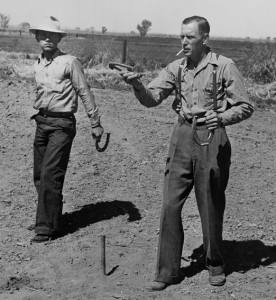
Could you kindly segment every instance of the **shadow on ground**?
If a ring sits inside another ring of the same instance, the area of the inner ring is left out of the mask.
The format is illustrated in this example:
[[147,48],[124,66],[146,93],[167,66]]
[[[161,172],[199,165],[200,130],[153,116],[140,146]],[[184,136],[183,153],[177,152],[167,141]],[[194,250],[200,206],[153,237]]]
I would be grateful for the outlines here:
[[[252,269],[256,269],[262,266],[267,266],[272,264],[276,262],[276,246],[269,246],[258,240],[238,241],[227,241],[227,240],[223,242],[224,255],[226,267],[225,272],[227,276],[235,272],[244,273]],[[181,269],[181,273],[186,277],[192,277],[198,273],[202,272],[205,268],[205,254],[203,248],[203,244],[201,246],[193,250],[192,255],[188,258],[192,263],[188,266]],[[181,258],[185,260],[185,258]]]
[[95,223],[105,220],[124,215],[129,215],[128,221],[131,222],[140,220],[141,216],[139,211],[133,203],[128,201],[123,201],[116,200],[109,202],[101,202],[93,204],[83,205],[79,210],[68,213],[63,214],[61,224],[61,230],[57,237],[61,237],[74,232],[81,228],[83,228]]

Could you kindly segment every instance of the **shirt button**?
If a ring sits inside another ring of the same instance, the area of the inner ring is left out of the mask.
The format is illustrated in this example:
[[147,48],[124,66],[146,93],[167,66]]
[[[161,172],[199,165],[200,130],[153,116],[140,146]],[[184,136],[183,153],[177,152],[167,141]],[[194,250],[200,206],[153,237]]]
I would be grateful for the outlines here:
[[198,104],[196,103],[198,102],[194,102],[194,105]]

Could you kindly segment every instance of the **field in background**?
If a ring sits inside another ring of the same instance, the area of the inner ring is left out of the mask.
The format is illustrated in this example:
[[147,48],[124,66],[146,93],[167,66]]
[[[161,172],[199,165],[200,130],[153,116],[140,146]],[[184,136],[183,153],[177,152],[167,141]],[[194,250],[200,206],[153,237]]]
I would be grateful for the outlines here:
[[[176,59],[183,57],[183,54],[176,56],[181,48],[179,37],[169,36],[158,37],[154,36],[145,37],[121,35],[85,34],[69,34],[69,36],[63,39],[59,45],[62,50],[78,57],[86,70],[87,80],[92,88],[109,88],[119,90],[129,90],[132,88],[123,82],[117,72],[108,69],[109,61],[124,62],[134,67],[135,72],[144,72],[143,81],[146,84],[152,80],[156,76],[160,69]],[[249,95],[255,97],[258,102],[264,100],[271,100],[276,101],[276,43],[272,41],[245,39],[224,39],[211,39],[209,44],[216,53],[232,58],[240,68],[247,82],[247,88]],[[0,67],[0,78],[13,76],[22,77],[22,73],[30,72],[24,70],[25,65],[32,65],[33,61],[41,51],[39,46],[34,37],[24,32],[22,35],[14,34],[9,35],[5,34],[0,35],[0,53],[8,59],[13,60],[9,63],[4,60]],[[7,55],[4,53],[11,53]]]
[[[181,49],[180,40],[175,37],[151,37],[129,36],[97,35],[83,35],[79,34],[77,39],[75,35],[64,38],[61,42],[60,48],[69,53],[75,55],[80,58],[85,67],[92,67],[101,63],[106,64],[110,61],[122,61],[123,51],[125,41],[127,41],[126,63],[137,67],[144,70],[151,70],[158,69],[165,66],[170,62],[176,59],[176,54]],[[213,39],[210,42],[210,46],[216,53],[230,57],[238,64],[242,65],[255,43],[249,40],[227,40],[221,39],[217,40]],[[40,49],[33,36],[25,35],[20,36],[10,35],[0,35],[0,50],[11,52],[20,52],[28,54],[34,53],[39,54]]]

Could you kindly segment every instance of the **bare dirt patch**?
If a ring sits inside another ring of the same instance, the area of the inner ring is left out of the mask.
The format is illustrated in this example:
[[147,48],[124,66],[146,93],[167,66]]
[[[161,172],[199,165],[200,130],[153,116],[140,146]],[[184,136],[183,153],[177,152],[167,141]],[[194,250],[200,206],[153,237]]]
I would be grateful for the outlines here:
[[[96,99],[103,113],[102,121],[107,132],[111,132],[111,142],[105,153],[97,153],[90,135],[89,123],[82,105],[76,115],[78,131],[73,147],[64,189],[64,200],[63,229],[59,238],[44,244],[30,244],[29,240],[34,234],[26,229],[34,220],[36,208],[36,195],[32,180],[32,148],[35,126],[28,121],[33,112],[32,106],[34,87],[29,83],[13,79],[0,81],[0,139],[1,180],[0,185],[0,239],[1,243],[0,262],[0,299],[16,300],[117,299],[276,299],[275,278],[276,274],[275,165],[276,152],[274,138],[276,132],[274,107],[256,111],[250,120],[227,128],[233,150],[230,182],[227,191],[227,204],[224,231],[224,249],[227,268],[227,282],[225,286],[216,288],[210,286],[202,257],[202,239],[201,226],[193,192],[184,207],[183,218],[186,239],[183,251],[182,271],[186,278],[178,285],[173,285],[160,293],[147,293],[143,286],[154,279],[156,256],[162,200],[163,175],[170,136],[177,116],[171,109],[171,99],[166,100],[161,106],[153,109],[146,109],[139,104],[131,92],[120,92],[112,90],[95,90]],[[106,235],[106,246],[107,276],[102,276],[100,265],[100,235]]]

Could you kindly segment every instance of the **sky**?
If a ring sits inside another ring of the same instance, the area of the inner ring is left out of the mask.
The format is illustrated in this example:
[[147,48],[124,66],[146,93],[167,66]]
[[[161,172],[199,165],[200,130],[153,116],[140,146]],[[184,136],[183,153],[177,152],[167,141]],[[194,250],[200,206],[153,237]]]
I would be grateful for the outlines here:
[[152,22],[150,33],[179,35],[182,21],[187,17],[195,15],[203,16],[209,21],[211,28],[210,36],[217,37],[259,38],[276,37],[276,0],[0,0],[0,13],[10,16],[10,25],[17,25],[23,22],[27,22],[32,26],[39,25],[39,21],[46,16],[55,16],[60,22],[62,29],[75,29],[77,26],[84,30],[93,26],[96,31],[100,31],[103,26],[107,27],[107,32],[128,33],[132,31],[138,32],[137,25],[141,24],[142,20],[146,19]]

